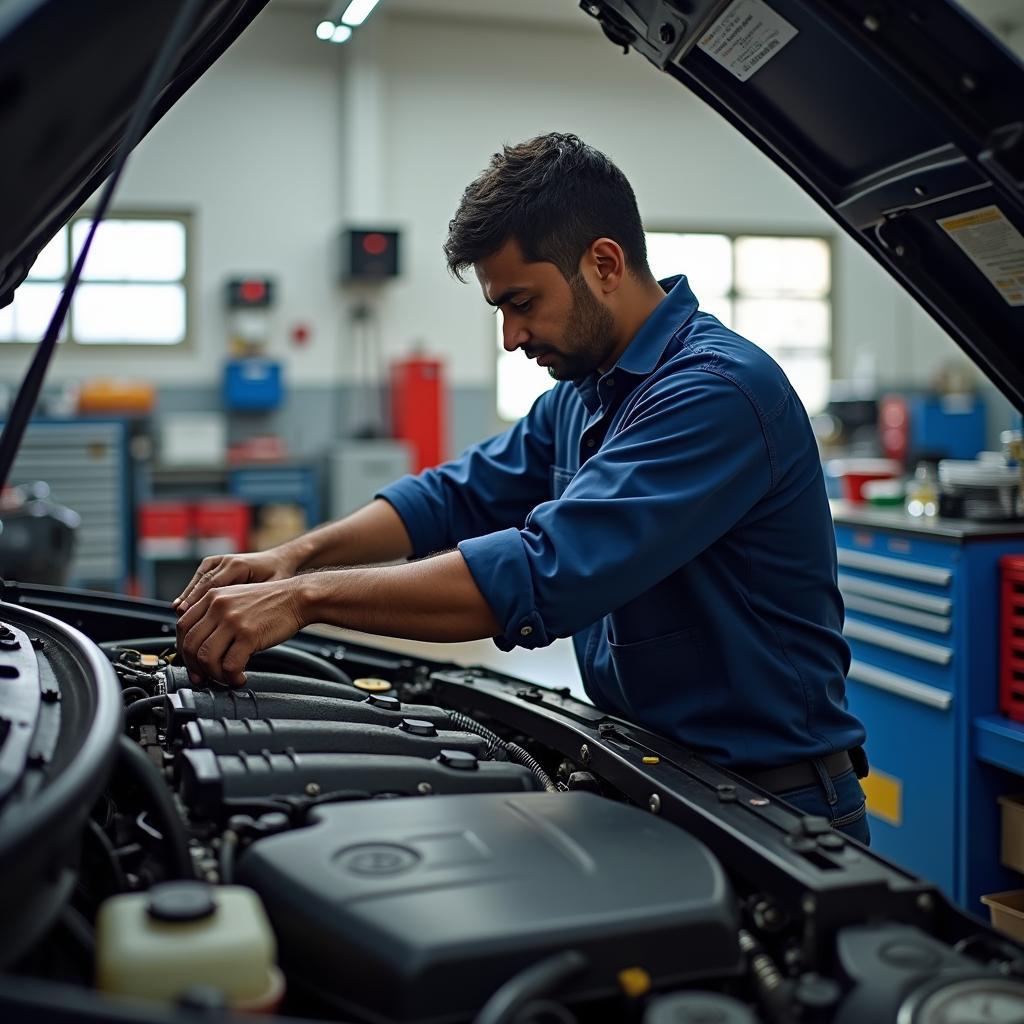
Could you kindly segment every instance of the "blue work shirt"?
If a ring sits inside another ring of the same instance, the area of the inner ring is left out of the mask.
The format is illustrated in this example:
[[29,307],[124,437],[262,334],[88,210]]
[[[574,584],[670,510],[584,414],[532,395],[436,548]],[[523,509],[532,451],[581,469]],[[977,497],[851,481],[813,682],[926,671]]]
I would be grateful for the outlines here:
[[780,367],[767,354],[702,311],[682,276],[662,283],[668,293],[609,371],[555,386],[512,428],[467,450],[458,459],[391,485],[379,493],[402,517],[417,557],[457,546],[504,632],[494,640],[502,648],[547,646],[556,637],[572,637],[586,692],[596,706],[677,740],[711,760],[736,769],[773,767],[848,749],[864,741],[863,725],[846,709],[845,680],[851,654],[842,634],[844,609],[837,585],[834,533],[817,449],[805,410]]

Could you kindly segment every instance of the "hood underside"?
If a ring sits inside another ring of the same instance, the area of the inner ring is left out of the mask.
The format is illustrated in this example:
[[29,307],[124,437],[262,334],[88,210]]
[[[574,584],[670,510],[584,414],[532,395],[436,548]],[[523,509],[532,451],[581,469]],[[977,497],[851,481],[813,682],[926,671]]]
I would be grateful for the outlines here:
[[[617,44],[634,48],[713,107],[795,180],[920,302],[1018,408],[1024,409],[1024,81],[1024,67],[991,35],[950,0],[583,0],[581,5]],[[40,250],[107,176],[142,84],[180,6],[172,0],[97,0],[88,4],[40,0],[0,0],[0,136],[7,144],[0,165],[0,308],[8,303]],[[201,12],[147,121],[150,129],[247,26],[269,0],[202,0]]]
[[[182,5],[174,0],[95,0],[88,3],[47,0],[0,0],[0,139],[4,140],[0,171],[0,308],[8,304],[40,251],[106,178],[146,77]],[[147,132],[243,31],[269,0],[204,0],[194,26],[175,58],[172,75],[158,96],[145,128]]]
[[581,6],[599,21],[612,42],[635,49],[714,108],[783,169],[912,294],[1019,409],[1024,407],[1024,66],[956,4],[941,0],[620,0],[583,0]]

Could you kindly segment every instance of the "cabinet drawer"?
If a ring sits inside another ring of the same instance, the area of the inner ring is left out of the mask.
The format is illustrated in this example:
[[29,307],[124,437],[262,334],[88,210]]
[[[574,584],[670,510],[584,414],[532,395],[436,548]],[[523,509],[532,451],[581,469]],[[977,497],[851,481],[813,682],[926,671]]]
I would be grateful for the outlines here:
[[931,634],[927,640],[886,623],[867,620],[855,614],[848,614],[843,629],[843,634],[850,646],[853,658],[859,662],[949,691],[954,688],[955,674],[959,667],[950,638]]
[[928,537],[908,536],[881,529],[839,525],[835,527],[837,546],[845,552],[872,555],[877,559],[885,559],[880,564],[886,574],[911,579],[918,578],[922,582],[932,582],[943,586],[941,576],[934,573],[921,574],[920,570],[926,567],[951,570],[959,563],[961,552],[959,544],[945,542]]
[[875,677],[869,668],[868,672],[851,673],[847,686],[850,709],[863,721],[867,732],[866,748],[873,772],[864,783],[869,796],[869,810],[873,849],[938,885],[952,896],[955,876],[955,739],[952,697],[943,708],[944,694],[914,679],[889,673]]
[[937,566],[905,559],[899,559],[866,551],[844,548],[838,548],[837,557],[839,565],[894,579],[927,584],[937,587],[946,588],[952,583],[952,567]]
[[937,615],[879,599],[865,596],[841,587],[841,591],[846,609],[880,620],[898,630],[904,627],[910,627],[912,636],[922,633],[944,636],[951,632],[952,621],[949,615]]
[[838,576],[839,585],[844,597],[851,595],[879,600],[903,606],[908,609],[917,610],[933,615],[950,616],[952,612],[953,602],[951,597],[924,591],[900,585],[896,582],[883,582],[869,576],[840,572]]
[[943,711],[949,710],[953,702],[953,695],[949,692],[916,679],[883,669],[869,663],[852,660],[847,678],[866,686],[896,695],[917,704]]

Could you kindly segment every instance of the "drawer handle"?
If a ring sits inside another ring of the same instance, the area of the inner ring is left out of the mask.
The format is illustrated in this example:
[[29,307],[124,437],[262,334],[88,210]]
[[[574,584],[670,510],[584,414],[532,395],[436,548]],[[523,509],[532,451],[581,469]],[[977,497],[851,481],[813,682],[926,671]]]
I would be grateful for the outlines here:
[[839,586],[844,592],[877,598],[938,615],[950,615],[952,608],[952,599],[921,593],[897,586],[883,583],[861,577],[840,573],[838,577]]
[[837,558],[840,565],[871,571],[885,575],[942,586],[948,585],[952,576],[951,570],[921,564],[848,549],[840,548],[837,552]]
[[848,675],[852,679],[869,686],[894,694],[939,710],[946,711],[951,707],[953,700],[952,694],[937,688],[859,661],[852,661]]
[[951,662],[953,653],[951,649],[925,641],[915,639],[877,626],[851,619],[845,623],[843,633],[850,638],[866,641],[891,650],[919,658],[940,665],[947,665]]
[[941,634],[948,634],[952,626],[949,618],[900,607],[887,602],[864,597],[846,592],[845,588],[841,588],[846,606],[850,609]]

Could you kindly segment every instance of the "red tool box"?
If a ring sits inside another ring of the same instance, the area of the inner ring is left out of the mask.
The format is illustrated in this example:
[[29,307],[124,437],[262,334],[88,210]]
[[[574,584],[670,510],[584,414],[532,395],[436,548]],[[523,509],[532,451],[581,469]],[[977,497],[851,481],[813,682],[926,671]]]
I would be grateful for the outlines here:
[[1013,720],[1024,722],[1024,555],[1005,555],[1000,560],[1000,710]]

